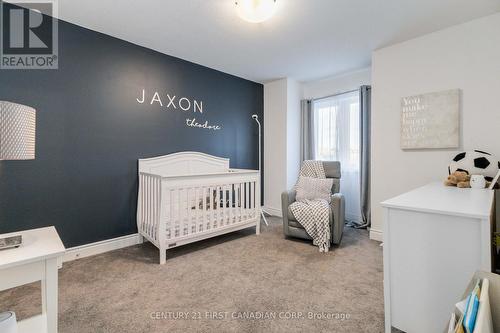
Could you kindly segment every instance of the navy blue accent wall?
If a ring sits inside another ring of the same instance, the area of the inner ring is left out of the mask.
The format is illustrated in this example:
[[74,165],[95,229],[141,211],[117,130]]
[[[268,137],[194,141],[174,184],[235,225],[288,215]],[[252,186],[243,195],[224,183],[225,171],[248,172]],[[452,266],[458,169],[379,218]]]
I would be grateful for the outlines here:
[[[250,115],[257,113],[263,120],[263,85],[153,51],[115,38],[60,21],[59,26],[59,70],[0,70],[0,100],[7,100],[34,107],[37,113],[36,159],[27,161],[0,161],[0,233],[52,225],[56,227],[65,245],[70,247],[129,234],[136,232],[137,159],[162,155],[182,151],[198,151],[231,159],[231,167],[258,169],[258,129]],[[151,92],[158,91],[164,104],[168,104],[166,93],[203,102],[203,113],[168,109],[164,106],[136,103],[144,87],[151,99]],[[224,126],[220,131],[186,127],[184,119],[194,117],[201,123],[207,121]]]

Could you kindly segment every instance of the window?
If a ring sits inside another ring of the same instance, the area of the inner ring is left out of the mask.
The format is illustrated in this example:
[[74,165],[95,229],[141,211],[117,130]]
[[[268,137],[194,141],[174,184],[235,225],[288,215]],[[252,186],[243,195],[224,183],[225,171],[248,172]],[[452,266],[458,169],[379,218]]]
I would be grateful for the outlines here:
[[360,125],[359,92],[355,91],[314,101],[313,103],[314,121],[314,136],[315,148],[314,146],[315,159],[329,161],[340,161],[342,170],[341,185],[341,192],[345,195],[346,201],[346,219],[361,222],[362,220],[360,208]]

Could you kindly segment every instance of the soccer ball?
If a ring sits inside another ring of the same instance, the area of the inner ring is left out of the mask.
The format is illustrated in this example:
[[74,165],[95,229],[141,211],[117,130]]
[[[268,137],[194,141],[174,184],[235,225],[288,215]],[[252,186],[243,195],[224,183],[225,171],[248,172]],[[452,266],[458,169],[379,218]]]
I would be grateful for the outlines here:
[[472,151],[462,152],[454,157],[448,169],[450,175],[456,171],[464,171],[471,175],[483,175],[487,181],[492,181],[495,176],[500,168],[500,163],[498,159],[489,153],[483,151],[477,150]]

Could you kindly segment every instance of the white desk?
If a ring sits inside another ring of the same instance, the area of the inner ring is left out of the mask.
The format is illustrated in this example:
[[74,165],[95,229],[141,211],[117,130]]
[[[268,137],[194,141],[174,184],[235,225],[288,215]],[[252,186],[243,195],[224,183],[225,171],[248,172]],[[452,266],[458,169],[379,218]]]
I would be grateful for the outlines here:
[[491,271],[491,225],[494,194],[492,190],[462,189],[446,187],[440,183],[432,183],[381,203],[385,212],[383,239],[384,243],[384,289],[386,333],[391,333],[391,325],[407,333],[422,332],[430,333],[441,332],[446,325],[454,305],[461,297],[463,291],[474,274],[476,270]]
[[41,280],[42,300],[42,314],[34,317],[23,320],[18,323],[19,333],[38,333],[42,332],[53,333],[57,333],[58,309],[58,259],[64,254],[65,249],[54,227],[43,228],[1,235],[0,236],[10,236],[22,234],[23,239],[23,243],[22,247],[3,250],[0,251],[0,291]]

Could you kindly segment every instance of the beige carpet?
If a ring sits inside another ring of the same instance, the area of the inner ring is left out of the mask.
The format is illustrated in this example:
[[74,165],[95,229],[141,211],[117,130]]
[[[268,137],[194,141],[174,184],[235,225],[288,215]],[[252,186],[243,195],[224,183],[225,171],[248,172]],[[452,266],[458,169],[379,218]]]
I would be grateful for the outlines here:
[[[66,263],[60,271],[59,325],[61,333],[109,332],[365,332],[383,332],[382,251],[378,242],[369,240],[367,231],[346,228],[342,245],[325,254],[320,253],[309,242],[283,238],[280,220],[271,217],[271,227],[262,226],[262,234],[258,236],[250,229],[167,251],[167,263],[163,267],[158,264],[158,251],[150,244],[144,244]],[[21,319],[40,312],[39,283],[0,292],[0,310],[14,310]]]

